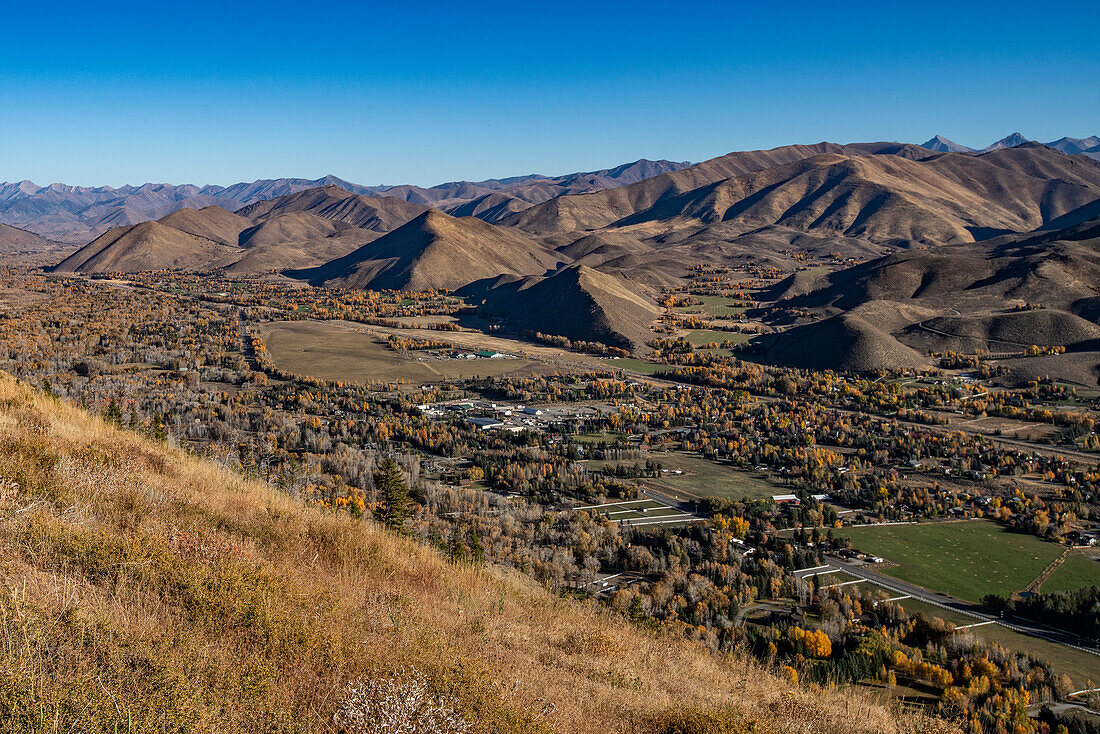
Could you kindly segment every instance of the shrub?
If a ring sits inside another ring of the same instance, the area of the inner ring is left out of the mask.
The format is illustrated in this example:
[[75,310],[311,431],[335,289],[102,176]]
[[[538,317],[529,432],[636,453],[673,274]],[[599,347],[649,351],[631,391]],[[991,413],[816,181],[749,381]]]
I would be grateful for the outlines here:
[[395,676],[387,679],[356,680],[347,685],[343,699],[333,717],[333,722],[342,734],[464,734],[470,727],[460,714],[454,710],[452,701],[440,699],[432,694],[424,677],[414,668],[407,671],[403,669]]

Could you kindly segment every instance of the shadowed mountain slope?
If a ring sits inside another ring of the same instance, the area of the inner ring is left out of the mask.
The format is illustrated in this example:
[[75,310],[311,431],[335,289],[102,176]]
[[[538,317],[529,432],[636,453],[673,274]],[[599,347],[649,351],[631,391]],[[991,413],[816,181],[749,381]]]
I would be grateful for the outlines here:
[[631,185],[590,194],[560,197],[518,213],[500,222],[532,233],[549,234],[604,228],[625,217],[653,206],[662,197],[690,191],[711,183],[752,171],[758,171],[824,153],[842,151],[844,146],[828,143],[820,143],[812,146],[794,145],[763,151],[734,152],[681,170],[662,174]]
[[479,304],[485,313],[504,319],[513,329],[560,335],[575,341],[599,342],[631,351],[642,347],[652,336],[650,326],[660,313],[651,293],[645,288],[620,276],[602,272],[583,265],[573,265],[547,277],[533,277],[521,279],[498,278],[471,284],[458,292]]
[[[679,194],[664,193],[653,205],[615,221],[614,227],[645,225],[651,234],[659,224],[665,232],[695,224],[705,227],[726,223],[725,237],[764,227],[779,227],[800,232],[828,234],[882,243],[931,244],[972,241],[996,233],[1029,230],[1100,198],[1100,165],[1089,159],[1067,155],[1036,145],[1003,150],[980,156],[946,153],[919,160],[891,155],[846,155],[827,153],[722,180]],[[516,216],[526,217],[535,207]],[[697,237],[704,232],[696,229],[691,236]]]
[[449,214],[456,217],[474,216],[487,222],[495,224],[515,213],[530,207],[531,203],[507,194],[499,192],[494,192],[478,198],[462,202],[443,209]]
[[454,289],[478,279],[495,277],[503,274],[519,276],[540,273],[557,264],[558,260],[547,247],[516,232],[496,227],[474,218],[457,219],[434,210],[428,210],[405,225],[343,257],[312,270],[290,272],[291,276],[306,279],[317,285],[352,288],[395,289]]
[[[1045,230],[929,250],[898,253],[820,277],[790,276],[765,295],[778,300],[779,308],[811,309],[822,319],[781,333],[768,352],[769,359],[783,363],[863,370],[916,365],[913,355],[949,351],[1023,354],[1030,345],[1067,347],[1066,358],[1044,362],[1052,374],[1094,386],[1100,379],[1100,220],[1092,219],[1058,230]],[[1012,372],[1018,363],[1006,359],[1003,365]],[[865,318],[868,307],[876,309],[875,318]]]
[[313,267],[343,256],[428,210],[424,207],[388,197],[374,198],[353,194],[335,186],[325,186],[254,204],[232,213],[218,207],[178,210],[157,221],[111,229],[54,267],[57,272],[118,272],[173,269],[207,271],[224,267],[234,274],[268,273],[286,268]]
[[248,219],[217,206],[210,206],[200,209],[180,209],[158,220],[160,224],[171,227],[184,232],[228,245],[236,245],[242,231],[251,226],[252,222]]
[[238,214],[258,223],[281,214],[304,211],[322,219],[343,222],[350,225],[379,232],[388,232],[399,227],[427,210],[427,206],[407,202],[397,198],[385,196],[375,197],[354,194],[332,184],[268,201],[258,202],[238,210]]

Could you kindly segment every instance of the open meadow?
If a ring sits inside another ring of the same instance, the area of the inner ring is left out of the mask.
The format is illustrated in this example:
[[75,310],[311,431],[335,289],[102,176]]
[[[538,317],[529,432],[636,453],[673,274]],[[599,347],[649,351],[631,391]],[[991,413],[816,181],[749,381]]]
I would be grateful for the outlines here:
[[[702,458],[678,452],[649,452],[641,459],[607,460],[591,460],[583,462],[589,469],[596,470],[622,465],[629,466],[650,461],[658,463],[663,470],[660,477],[645,477],[636,480],[645,487],[678,500],[689,499],[723,498],[732,500],[751,499],[766,499],[785,490],[774,484],[759,472],[749,472]],[[584,443],[611,442],[626,439],[622,434],[576,435],[572,440]]]
[[1100,553],[1093,549],[1085,550],[1079,549],[1071,552],[1064,562],[1060,565],[1042,585],[1041,592],[1046,593],[1073,590],[1094,586],[1100,586]]
[[898,565],[883,567],[880,571],[906,581],[976,603],[986,594],[1010,595],[1027,587],[1063,550],[1061,546],[1027,535],[1009,532],[991,521],[963,521],[846,528],[838,533],[851,539],[856,548],[882,557]]
[[[341,321],[292,321],[266,323],[259,329],[271,358],[280,368],[296,373],[340,381],[403,380],[414,382],[429,382],[446,379],[547,374],[578,369],[594,358],[473,332],[436,332],[420,329],[392,329]],[[385,339],[390,334],[424,340],[433,338],[451,342],[458,351],[494,350],[513,356],[509,358],[490,359],[486,358],[466,359],[439,358],[417,351],[402,353],[391,349]]]
[[[745,498],[752,499],[766,499],[784,490],[757,472],[749,472],[702,458],[678,453],[653,454],[650,458],[660,463],[664,469],[671,470],[658,478],[644,480],[646,486],[674,497],[683,496],[700,499],[719,498],[738,500]],[[673,474],[678,470],[683,474]]]

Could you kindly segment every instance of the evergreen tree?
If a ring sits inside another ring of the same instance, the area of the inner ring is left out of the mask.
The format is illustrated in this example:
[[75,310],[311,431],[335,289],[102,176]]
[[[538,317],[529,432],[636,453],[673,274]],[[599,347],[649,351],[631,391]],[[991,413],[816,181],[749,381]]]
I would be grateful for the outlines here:
[[155,440],[166,443],[168,435],[167,428],[161,416],[158,414],[154,416],[151,425],[152,436]]
[[452,562],[457,563],[465,563],[469,557],[469,550],[465,538],[465,534],[457,524],[452,526],[449,542],[449,557]]
[[627,613],[628,618],[635,623],[643,623],[647,618],[640,595],[634,595]]
[[103,417],[106,422],[117,427],[121,427],[123,422],[123,417],[120,409],[116,401],[112,398],[104,412]]
[[374,477],[375,484],[381,496],[380,520],[390,529],[400,533],[404,533],[406,520],[409,514],[409,499],[408,490],[405,479],[397,463],[392,458],[388,458],[383,461]]
[[470,544],[471,548],[471,553],[473,561],[478,564],[485,564],[485,550],[476,527],[471,528],[471,540]]

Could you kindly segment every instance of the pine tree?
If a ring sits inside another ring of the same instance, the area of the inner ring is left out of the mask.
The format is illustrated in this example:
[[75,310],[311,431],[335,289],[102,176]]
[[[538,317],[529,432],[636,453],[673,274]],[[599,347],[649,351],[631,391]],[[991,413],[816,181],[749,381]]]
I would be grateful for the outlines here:
[[161,442],[166,442],[168,437],[167,428],[161,416],[158,414],[154,416],[151,425],[151,431],[154,439]]
[[646,615],[640,595],[634,595],[627,613],[628,618],[635,623],[643,623],[646,619]]
[[405,479],[397,463],[392,458],[388,458],[383,461],[374,477],[375,484],[381,495],[380,519],[389,529],[401,533],[405,532],[405,522],[409,513],[409,496]]
[[469,550],[465,538],[465,534],[458,525],[453,525],[448,543],[449,549],[449,559],[454,563],[464,563],[468,561],[469,555]]
[[484,547],[481,541],[476,527],[471,528],[471,539],[470,543],[471,549],[471,553],[473,561],[478,564],[485,564],[485,552]]
[[108,423],[117,427],[121,427],[123,422],[122,412],[114,399],[111,399],[103,414],[104,420]]

